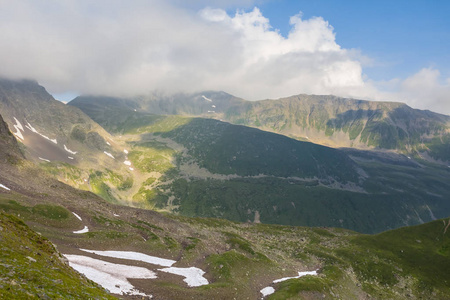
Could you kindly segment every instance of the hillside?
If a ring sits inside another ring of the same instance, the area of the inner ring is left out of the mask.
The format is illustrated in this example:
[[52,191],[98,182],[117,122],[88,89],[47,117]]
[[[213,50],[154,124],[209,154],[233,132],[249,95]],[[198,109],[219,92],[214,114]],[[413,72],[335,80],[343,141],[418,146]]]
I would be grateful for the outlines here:
[[36,82],[28,80],[14,81],[0,78],[0,110],[4,119],[7,123],[18,140],[25,146],[24,150],[27,157],[36,161],[60,161],[73,164],[81,164],[85,161],[92,164],[99,162],[95,156],[106,151],[113,153],[118,150],[108,142],[111,138],[107,132],[80,110],[72,106],[68,106],[54,99],[45,89]]
[[[109,131],[108,133],[81,111],[73,107],[59,103],[33,81],[3,83],[4,97],[1,103],[13,103],[17,109],[4,110],[13,121],[10,125],[25,156],[34,160],[43,171],[55,178],[76,188],[93,192],[112,203],[166,211],[186,216],[217,217],[235,221],[305,226],[328,226],[345,228],[367,233],[374,233],[407,225],[413,225],[448,216],[450,212],[448,201],[450,168],[394,153],[331,148],[252,128],[209,119],[148,114],[120,99],[104,99],[91,104],[86,112]],[[37,110],[31,111],[19,121],[15,115],[28,105],[35,105]],[[211,104],[213,93],[206,95],[197,95],[197,100]],[[31,124],[28,118],[41,119],[43,123]],[[67,117],[63,119],[51,118],[53,113]],[[48,117],[36,117],[41,113]],[[225,104],[228,96],[223,94]]]
[[[250,223],[238,223],[216,219],[182,217],[108,203],[91,193],[74,189],[45,175],[33,164],[22,159],[15,163],[0,160],[0,210],[16,217],[0,214],[1,232],[2,262],[8,271],[2,273],[0,292],[11,299],[26,297],[106,297],[99,289],[67,268],[46,238],[53,242],[76,269],[83,263],[97,262],[88,273],[90,278],[101,282],[115,292],[114,296],[126,299],[135,299],[136,295],[158,299],[229,299],[233,298],[258,299],[266,295],[266,299],[370,299],[448,299],[450,295],[448,280],[449,257],[448,218],[417,226],[397,229],[376,235],[364,235],[342,229],[297,227]],[[203,272],[201,283],[166,271],[159,264],[173,264],[172,270],[199,270]],[[3,154],[20,157],[17,148],[0,149]],[[13,143],[14,137],[2,129],[2,140],[8,140],[7,144]],[[135,295],[121,294],[117,286],[125,289],[128,284]],[[128,275],[120,276],[102,266],[110,266]],[[16,216],[23,219],[31,229],[40,232],[42,236],[32,232]],[[109,274],[107,284],[98,278]],[[45,270],[46,276],[39,275]]]
[[[388,149],[429,160],[450,161],[450,116],[414,109],[402,103],[355,100],[330,96],[308,95],[299,95],[276,100],[246,101],[221,92],[206,92],[194,94],[178,94],[171,97],[160,95],[144,96],[120,100],[124,106],[131,106],[138,111],[156,114],[198,116],[228,121],[234,124],[254,127],[302,140],[333,147],[349,147],[361,149]],[[100,123],[104,124],[97,114],[91,110],[97,101],[101,107],[110,106],[108,98],[83,96],[72,100],[69,104],[78,107]]]
[[447,216],[449,212],[448,196],[450,185],[447,179],[450,173],[447,167],[392,152],[353,150],[349,148],[338,150],[292,139],[280,135],[213,120],[175,116],[158,116],[122,106],[110,105],[106,99],[102,103],[109,114],[96,114],[94,109],[86,109],[87,113],[112,133],[133,145],[129,157],[139,171],[151,174],[133,198],[154,208],[167,210],[188,216],[219,217],[232,220],[294,225],[342,227],[369,233],[420,223]]
[[0,226],[1,256],[0,273],[2,274],[0,290],[0,297],[3,299],[11,299],[74,298],[114,299],[107,292],[73,270],[64,262],[64,258],[54,247],[50,241],[33,231],[18,218],[0,212]]

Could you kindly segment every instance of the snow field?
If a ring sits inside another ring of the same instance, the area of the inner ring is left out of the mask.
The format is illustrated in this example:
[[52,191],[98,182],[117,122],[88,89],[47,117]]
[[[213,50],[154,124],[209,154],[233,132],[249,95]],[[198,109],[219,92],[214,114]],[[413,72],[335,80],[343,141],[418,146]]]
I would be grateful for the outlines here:
[[85,256],[75,255],[65,255],[69,261],[69,265],[76,270],[84,275],[91,280],[99,284],[103,287],[107,289],[112,293],[124,295],[130,295],[151,296],[138,291],[126,278],[156,279],[157,277],[155,273],[145,268],[111,263]]
[[185,277],[184,282],[186,282],[189,287],[195,287],[209,284],[208,280],[202,276],[206,273],[204,271],[200,269],[195,267],[185,268],[169,267],[171,268],[159,269],[157,270]]
[[[113,293],[125,295],[125,294],[134,295],[145,295],[135,289],[133,285],[126,278],[153,279],[158,278],[155,272],[146,268],[111,263],[81,255],[65,255],[69,261],[70,266],[90,279],[99,284]],[[170,267],[177,261],[152,256],[137,252],[129,251],[101,251],[82,249],[78,249],[82,251],[106,257],[139,261],[168,268],[158,269],[156,270],[184,277],[183,281],[190,287],[196,287],[209,284],[208,280],[203,277],[204,271],[196,267],[184,268]]]
[[133,260],[140,261],[161,266],[168,267],[172,266],[176,262],[175,260],[165,259],[136,252],[128,251],[99,251],[83,249],[79,249],[86,252],[108,257]]

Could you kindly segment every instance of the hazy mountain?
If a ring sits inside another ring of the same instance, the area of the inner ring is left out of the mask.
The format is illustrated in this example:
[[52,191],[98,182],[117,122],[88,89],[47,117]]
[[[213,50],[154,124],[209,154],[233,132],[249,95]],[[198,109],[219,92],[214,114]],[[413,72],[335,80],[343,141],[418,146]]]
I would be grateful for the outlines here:
[[68,163],[77,163],[81,155],[85,159],[92,158],[93,151],[101,152],[106,151],[114,151],[108,143],[110,136],[104,129],[94,122],[80,110],[72,106],[68,106],[56,100],[41,86],[37,82],[26,80],[16,81],[0,79],[0,110],[5,120],[19,141],[26,146],[26,153],[29,157],[37,160],[41,158],[52,161],[62,161]]
[[54,99],[45,89],[36,82],[27,80],[15,81],[3,79],[0,82],[0,110],[14,135],[17,139],[26,157],[40,164],[41,168],[54,176],[58,179],[75,187],[95,192],[112,201],[118,201],[121,195],[114,194],[107,186],[109,181],[122,183],[131,180],[129,167],[123,163],[126,156],[123,145],[114,141],[113,137],[83,112],[75,107],[66,105]]

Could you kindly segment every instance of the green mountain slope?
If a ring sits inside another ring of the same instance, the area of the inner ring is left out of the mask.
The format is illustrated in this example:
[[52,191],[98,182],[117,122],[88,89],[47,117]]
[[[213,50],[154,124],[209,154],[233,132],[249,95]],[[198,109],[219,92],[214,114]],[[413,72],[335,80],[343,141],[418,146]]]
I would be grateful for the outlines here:
[[40,299],[44,298],[53,299],[67,299],[71,298],[84,299],[114,299],[102,289],[73,270],[64,262],[64,258],[54,247],[50,241],[33,231],[18,218],[0,212],[0,226],[1,256],[0,272],[2,275],[0,282],[0,297],[3,299]]
[[[74,189],[43,174],[32,164],[20,159],[18,165],[0,160],[0,182],[10,189],[0,188],[0,210],[11,215],[0,214],[0,242],[3,272],[0,283],[0,293],[8,299],[41,297],[68,298],[97,298],[107,297],[103,292],[68,268],[47,238],[58,246],[63,254],[89,255],[79,249],[132,251],[175,260],[178,267],[195,266],[205,270],[209,285],[192,288],[187,286],[179,277],[158,273],[158,279],[140,279],[130,280],[140,291],[152,294],[155,299],[201,299],[262,298],[261,289],[270,286],[276,291],[267,299],[334,299],[338,298],[353,299],[448,299],[450,295],[448,276],[450,240],[448,218],[417,226],[394,230],[375,235],[363,235],[348,230],[328,228],[314,228],[230,222],[226,220],[184,217],[110,204],[90,193]],[[273,283],[277,279],[296,276],[297,272],[317,270],[319,274]],[[150,265],[124,259],[111,261],[103,258],[107,262],[151,268]],[[5,149],[0,143],[0,152],[20,158],[17,147]],[[2,129],[1,140],[12,142],[14,138]],[[9,215],[19,216],[32,228],[43,235],[35,234],[17,218]],[[90,231],[81,234],[73,233],[85,225]],[[124,299],[133,299],[133,296],[114,295]],[[76,212],[80,219],[71,213]],[[102,257],[90,255],[97,259]]]
[[[228,121],[234,124],[249,126],[278,133],[298,139],[335,147],[352,147],[362,149],[388,149],[419,156],[425,159],[431,159],[450,162],[450,116],[414,109],[402,103],[367,101],[341,98],[333,96],[299,95],[275,100],[247,101],[222,93],[207,92],[195,94],[179,94],[171,97],[154,95],[147,97],[138,97],[120,100],[128,106],[132,106],[140,111],[158,114],[175,114],[193,116],[200,116]],[[74,99],[70,104],[79,107],[94,119],[98,118],[97,114],[88,112],[90,105],[102,98],[94,98],[86,96]],[[100,104],[107,107],[107,101]]]
[[188,118],[177,116],[159,116],[122,108],[118,113],[104,121],[113,133],[128,141],[131,148],[129,157],[133,164],[147,178],[140,186],[135,180],[133,204],[167,210],[187,216],[218,217],[232,220],[295,225],[343,227],[363,232],[376,232],[407,225],[411,225],[447,216],[450,211],[448,196],[450,185],[447,179],[450,173],[447,167],[431,164],[422,163],[397,154],[346,149],[338,150],[292,139],[279,135],[209,119]]

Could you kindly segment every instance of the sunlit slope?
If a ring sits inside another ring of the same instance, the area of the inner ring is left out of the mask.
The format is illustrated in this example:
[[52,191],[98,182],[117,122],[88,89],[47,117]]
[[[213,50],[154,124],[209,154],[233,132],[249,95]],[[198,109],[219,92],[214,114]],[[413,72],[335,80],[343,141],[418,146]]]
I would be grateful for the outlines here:
[[174,116],[158,116],[128,109],[112,115],[105,122],[114,133],[129,141],[130,151],[129,158],[144,179],[134,183],[132,197],[134,205],[166,210],[189,216],[218,217],[232,220],[295,225],[344,227],[363,232],[377,232],[401,226],[416,224],[447,216],[450,210],[447,196],[450,188],[448,180],[449,170],[441,166],[430,164],[422,164],[403,155],[333,149],[242,126],[238,126],[214,120]]

